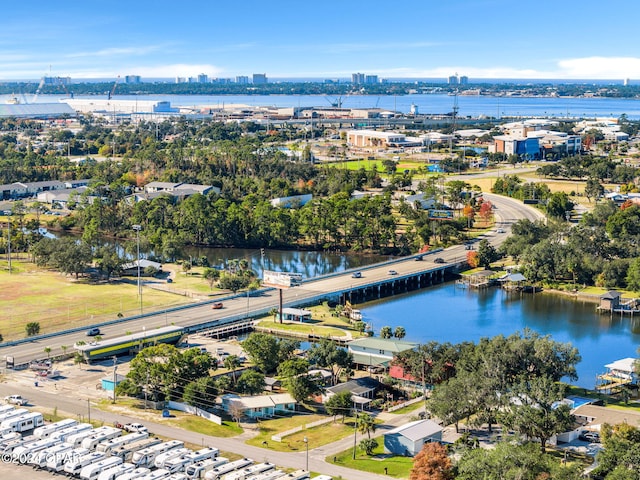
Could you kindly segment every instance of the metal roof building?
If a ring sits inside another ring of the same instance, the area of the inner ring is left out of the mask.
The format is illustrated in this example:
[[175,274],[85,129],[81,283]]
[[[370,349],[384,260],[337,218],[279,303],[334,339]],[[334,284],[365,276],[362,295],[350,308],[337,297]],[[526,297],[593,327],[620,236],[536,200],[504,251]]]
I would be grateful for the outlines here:
[[42,103],[20,104],[0,104],[0,118],[52,118],[66,116],[75,117],[77,112],[66,103],[61,102],[59,103]]

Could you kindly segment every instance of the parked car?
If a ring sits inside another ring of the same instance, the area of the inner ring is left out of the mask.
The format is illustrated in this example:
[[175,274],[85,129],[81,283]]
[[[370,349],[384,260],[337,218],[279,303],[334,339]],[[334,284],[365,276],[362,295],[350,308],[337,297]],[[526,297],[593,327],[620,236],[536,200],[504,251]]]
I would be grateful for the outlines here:
[[442,257],[438,257],[433,260],[435,264],[436,263],[441,264],[446,263],[444,259]]
[[11,395],[5,397],[4,400],[6,403],[11,404],[18,405],[22,406],[28,404],[28,400],[20,395]]
[[501,228],[497,228],[499,229],[496,229],[496,233],[505,233],[505,230]]
[[585,441],[592,443],[600,443],[600,436],[598,432],[588,431],[584,431],[579,434],[579,439]]
[[465,250],[473,250],[474,248],[473,244],[469,243],[468,243],[466,244],[465,245]]
[[359,272],[355,272],[352,274],[352,278],[362,278],[362,273],[358,271]]
[[101,332],[99,328],[90,328],[86,333],[87,336],[96,336],[101,334]]
[[146,432],[148,431],[147,427],[139,423],[128,423],[123,426],[123,428],[125,431],[133,433],[133,432],[140,433]]
[[216,302],[212,304],[212,309],[222,309],[223,307],[223,303],[221,302]]
[[398,273],[398,272],[394,270],[390,270],[389,269],[388,274],[394,276],[392,275],[397,275]]

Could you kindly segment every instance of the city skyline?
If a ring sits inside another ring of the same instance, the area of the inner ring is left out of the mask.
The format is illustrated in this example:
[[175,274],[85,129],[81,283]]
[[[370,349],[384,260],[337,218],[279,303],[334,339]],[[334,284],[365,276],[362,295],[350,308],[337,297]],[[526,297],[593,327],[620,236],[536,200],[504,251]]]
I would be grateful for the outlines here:
[[179,10],[168,0],[126,2],[116,0],[103,5],[73,0],[62,6],[48,2],[38,5],[10,2],[0,20],[0,80],[36,79],[46,75],[87,79],[139,75],[144,79],[207,76],[211,78],[232,78],[266,72],[268,79],[348,79],[357,71],[383,79],[446,78],[457,73],[477,82],[486,79],[640,79],[640,59],[635,48],[638,35],[635,21],[640,5],[629,1],[624,10],[610,11],[594,0],[560,2],[541,0],[534,5],[496,0],[462,0],[434,5],[413,0],[397,5],[378,5],[358,0],[343,2],[328,0],[319,5],[285,0],[270,3],[247,0],[239,8],[227,2],[207,2]]

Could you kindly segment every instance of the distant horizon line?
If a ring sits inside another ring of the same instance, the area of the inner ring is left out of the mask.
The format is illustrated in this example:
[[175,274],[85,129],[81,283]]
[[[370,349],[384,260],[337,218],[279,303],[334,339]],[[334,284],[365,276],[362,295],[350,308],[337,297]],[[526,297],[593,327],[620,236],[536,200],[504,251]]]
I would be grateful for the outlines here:
[[[640,80],[627,78],[601,79],[531,78],[481,78],[473,79],[468,77],[468,84],[448,84],[448,78],[438,77],[392,77],[381,79],[389,83],[440,83],[453,86],[465,86],[490,83],[541,84],[576,84],[583,85],[587,84],[600,85],[612,84],[617,85],[640,85]],[[46,75],[42,77],[29,79],[0,79],[0,83],[4,84],[11,83],[31,83],[38,82],[43,78],[69,78],[71,82],[76,84],[87,83],[98,83],[111,82],[119,80],[123,82],[128,75],[115,77],[99,77],[77,78],[67,75]],[[350,77],[271,77],[267,75],[268,83],[325,83],[329,82],[346,83],[353,83]],[[140,83],[176,83],[176,77],[141,77]],[[210,80],[220,79],[233,80],[239,76],[229,77],[216,77],[210,76]],[[374,84],[361,83],[355,85],[381,85],[385,82],[378,82]],[[238,75],[242,77],[252,77],[245,75]],[[202,84],[199,82],[191,82],[195,84]],[[191,77],[178,77],[182,79]],[[202,83],[215,83],[211,81]],[[135,73],[130,76],[137,76]]]

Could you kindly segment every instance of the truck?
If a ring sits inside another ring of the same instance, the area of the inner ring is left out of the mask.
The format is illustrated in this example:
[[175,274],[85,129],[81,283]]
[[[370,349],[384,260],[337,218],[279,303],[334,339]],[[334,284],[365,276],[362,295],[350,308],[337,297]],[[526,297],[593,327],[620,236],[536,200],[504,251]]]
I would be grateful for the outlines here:
[[134,464],[129,463],[124,463],[104,470],[98,475],[97,480],[114,480],[120,476],[132,472],[135,468]]
[[87,437],[82,440],[82,447],[86,448],[89,450],[95,450],[100,443],[120,436],[123,430],[113,427],[104,426],[96,429],[95,433]]
[[[80,479],[85,480],[97,480],[98,476],[104,471],[108,469],[119,465],[123,463],[122,459],[117,457],[110,457],[110,456],[98,461],[87,465],[82,468],[79,475]],[[94,452],[97,453],[103,453],[101,452]]]
[[122,445],[114,449],[112,449],[111,454],[113,456],[118,456],[122,458],[124,462],[130,462],[132,459],[135,453],[144,449],[161,443],[161,439],[155,438],[147,438],[136,441],[128,444]]
[[42,438],[46,438],[48,437],[57,431],[62,430],[69,427],[73,427],[79,423],[73,419],[63,419],[63,420],[36,428],[33,433],[35,437]]
[[184,447],[184,442],[177,440],[173,440],[146,448],[134,453],[131,462],[140,467],[149,467],[154,466],[154,462],[156,457],[171,450]]
[[44,418],[41,412],[28,412],[28,413],[2,421],[0,424],[0,428],[10,428],[14,431],[22,433],[34,429],[43,425],[44,423]]
[[137,441],[148,438],[148,432],[142,433],[134,433],[122,436],[118,436],[101,442],[96,446],[96,451],[101,451],[110,456],[111,452],[121,446],[136,442]]
[[188,478],[192,480],[199,479],[204,479],[206,472],[207,472],[217,467],[225,464],[229,462],[228,458],[222,457],[217,457],[213,459],[209,459],[195,463],[189,466],[185,469],[185,473]]
[[168,470],[172,473],[182,472],[186,467],[200,461],[215,458],[220,451],[216,448],[207,447],[195,452],[186,454],[169,460],[164,464],[164,468]]
[[81,457],[90,453],[88,450],[81,447],[79,448],[75,448],[71,447],[73,448],[63,456],[52,456],[48,458],[45,468],[49,471],[57,473],[64,470],[66,464],[69,464],[81,458]]
[[23,406],[28,404],[28,400],[20,395],[14,394],[15,395],[11,395],[4,397],[4,399],[5,403],[10,404],[16,405]]
[[253,460],[247,458],[243,458],[235,461],[224,464],[209,471],[205,475],[205,480],[217,480],[226,474],[247,466],[252,464]]
[[64,472],[70,476],[75,476],[79,475],[81,471],[84,467],[89,465],[100,461],[105,458],[105,454],[101,452],[90,452],[75,459],[73,459],[69,462],[65,463],[64,468],[63,467]]

